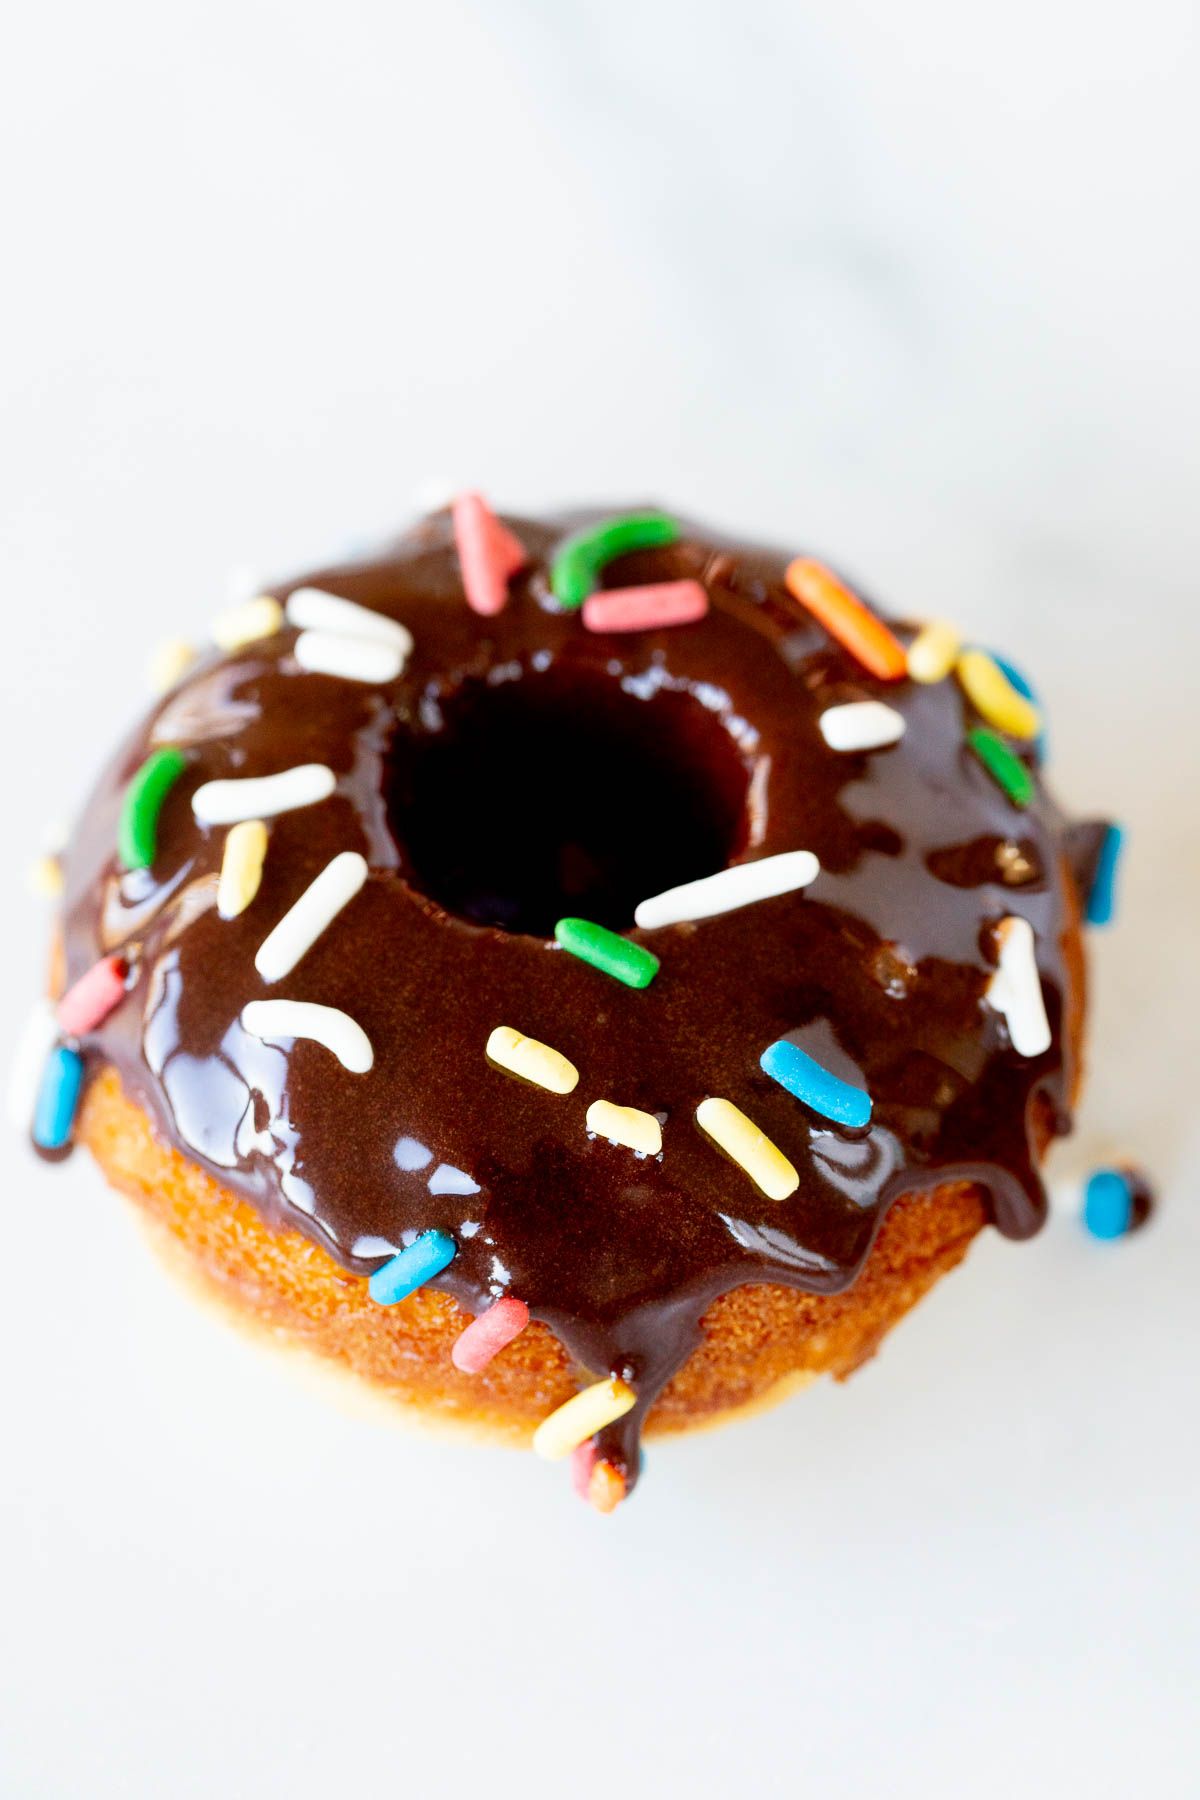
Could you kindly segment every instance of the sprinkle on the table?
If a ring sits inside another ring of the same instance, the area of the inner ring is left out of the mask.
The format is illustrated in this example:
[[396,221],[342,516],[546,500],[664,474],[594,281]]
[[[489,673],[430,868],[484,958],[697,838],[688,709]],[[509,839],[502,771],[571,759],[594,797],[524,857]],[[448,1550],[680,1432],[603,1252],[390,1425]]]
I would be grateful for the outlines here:
[[35,1143],[44,1150],[55,1151],[62,1149],[69,1143],[83,1087],[84,1065],[82,1057],[70,1047],[58,1045],[51,1049],[46,1059],[38,1092],[34,1114],[32,1135]]
[[127,786],[123,799],[118,827],[118,854],[123,867],[132,870],[152,867],[156,854],[159,816],[169,790],[184,772],[187,758],[176,747],[162,747],[151,752]]
[[486,1055],[494,1063],[508,1071],[552,1092],[565,1095],[573,1091],[579,1080],[578,1070],[565,1056],[545,1043],[522,1034],[510,1026],[499,1026],[492,1031],[486,1044]]
[[499,1299],[472,1321],[457,1338],[451,1349],[451,1359],[455,1367],[466,1374],[478,1374],[527,1327],[530,1316],[528,1306],[515,1296],[506,1296]]
[[26,1133],[30,1130],[47,1059],[58,1040],[59,1030],[55,1009],[49,1000],[40,999],[31,1010],[19,1035],[9,1074],[6,1095],[6,1111],[12,1129]]
[[785,852],[736,866],[665,891],[637,904],[634,921],[639,928],[651,929],[713,916],[808,886],[820,872],[817,857],[807,850]]
[[936,683],[946,678],[954,667],[961,645],[961,637],[956,627],[946,621],[933,621],[923,627],[909,645],[906,654],[907,673],[914,682],[926,685]]
[[891,746],[900,740],[905,730],[905,721],[900,712],[880,701],[868,700],[837,705],[824,709],[819,718],[819,727],[827,745],[837,752],[858,752]]
[[156,695],[164,695],[177,685],[197,659],[198,651],[194,645],[183,639],[170,639],[158,645],[149,658],[147,666],[147,679],[152,692]]
[[515,535],[497,518],[480,494],[465,491],[455,496],[451,503],[451,513],[465,596],[469,607],[480,616],[495,616],[507,606],[509,582],[528,560],[527,552]]
[[845,650],[880,681],[900,680],[908,672],[905,650],[888,627],[825,565],[812,558],[798,557],[790,563],[785,574],[785,582],[789,591]]
[[1023,1057],[1037,1057],[1049,1049],[1052,1040],[1036,958],[1034,934],[1029,920],[1010,914],[994,928],[998,950],[997,966],[986,989],[988,1002],[1004,1016],[1013,1048]]
[[227,653],[235,651],[250,643],[275,635],[281,628],[284,621],[283,609],[278,601],[267,595],[259,595],[221,613],[213,622],[212,637],[219,648]]
[[239,916],[249,907],[259,890],[268,842],[268,827],[262,819],[245,819],[233,825],[226,836],[218,885],[217,907],[220,918],[230,920]]
[[790,1041],[782,1038],[771,1044],[762,1054],[760,1062],[763,1071],[809,1108],[824,1117],[850,1128],[859,1129],[869,1125],[872,1109],[871,1097],[864,1090],[839,1078]]
[[635,989],[643,989],[651,982],[661,966],[659,958],[644,947],[598,924],[578,918],[563,918],[555,924],[555,938],[560,947],[606,974]]
[[367,1073],[374,1063],[372,1046],[361,1026],[340,1009],[316,1003],[281,999],[251,1001],[243,1007],[239,1023],[250,1035],[269,1042],[311,1039],[327,1048],[349,1072]]
[[1109,1167],[1093,1171],[1086,1182],[1084,1194],[1083,1221],[1088,1231],[1096,1238],[1110,1240],[1126,1235],[1131,1228],[1133,1217],[1133,1192],[1127,1173],[1121,1169]]
[[43,854],[34,860],[28,867],[28,884],[31,891],[38,897],[45,900],[57,900],[64,892],[64,879],[61,861],[57,855]]
[[778,1148],[749,1118],[727,1099],[708,1096],[696,1109],[695,1117],[698,1125],[728,1156],[744,1170],[767,1197],[774,1200],[784,1200],[799,1186],[799,1175],[795,1168]]
[[404,670],[405,654],[393,643],[368,638],[306,630],[297,638],[293,651],[296,663],[306,672],[374,685],[383,685],[395,681]]
[[967,742],[971,749],[1014,806],[1023,809],[1032,801],[1035,790],[1033,777],[1023,761],[988,727],[976,727],[967,732]]
[[454,1240],[442,1231],[430,1229],[371,1274],[368,1283],[370,1298],[379,1305],[388,1306],[402,1301],[446,1268],[455,1257],[457,1250]]
[[577,1496],[591,1504],[596,1511],[606,1515],[612,1513],[626,1496],[626,1481],[622,1473],[608,1459],[600,1457],[596,1445],[590,1440],[574,1449],[570,1458],[572,1488]]
[[365,858],[359,852],[345,851],[335,856],[314,879],[264,940],[255,956],[255,968],[264,981],[271,983],[281,979],[292,971],[338,914],[363,887],[369,872]]
[[584,1389],[560,1406],[539,1425],[533,1436],[532,1447],[537,1454],[547,1460],[563,1460],[578,1447],[631,1410],[636,1403],[636,1394],[624,1381],[611,1376]]
[[995,729],[1022,740],[1031,740],[1037,736],[1041,723],[1038,710],[1010,681],[993,658],[981,649],[968,649],[959,656],[956,671],[964,691],[977,712]]
[[266,819],[319,802],[333,793],[336,783],[333,770],[322,764],[303,764],[271,775],[210,781],[198,788],[192,798],[193,813],[198,822],[208,826],[227,825],[254,819]]
[[305,586],[292,591],[285,604],[285,622],[299,630],[359,639],[391,645],[406,659],[412,652],[414,639],[402,623],[362,605],[316,587]]
[[601,1098],[588,1107],[586,1115],[586,1128],[589,1132],[644,1155],[657,1156],[662,1151],[662,1130],[660,1122],[655,1116],[640,1109],[615,1104]]
[[114,953],[101,958],[64,993],[58,1005],[57,1016],[59,1027],[70,1036],[80,1037],[95,1029],[125,998],[130,965],[123,956]]
[[663,547],[676,543],[681,535],[677,521],[661,511],[650,510],[610,517],[583,528],[567,537],[560,545],[552,561],[550,575],[552,592],[562,608],[577,610],[597,587],[601,570],[609,563],[631,552]]
[[1108,823],[1097,858],[1095,872],[1086,907],[1086,922],[1096,927],[1110,924],[1115,914],[1117,877],[1125,839],[1123,829],[1115,823]]
[[586,629],[595,633],[638,632],[688,624],[704,618],[709,610],[708,593],[701,583],[692,578],[592,593],[582,604],[582,621]]

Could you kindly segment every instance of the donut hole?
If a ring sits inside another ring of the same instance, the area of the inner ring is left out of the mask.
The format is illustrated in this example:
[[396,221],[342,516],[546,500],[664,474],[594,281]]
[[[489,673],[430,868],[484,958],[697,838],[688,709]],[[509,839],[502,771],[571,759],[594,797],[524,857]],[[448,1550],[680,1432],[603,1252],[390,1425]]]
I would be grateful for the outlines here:
[[469,680],[426,710],[427,728],[396,748],[389,817],[414,885],[452,914],[516,933],[550,937],[559,918],[578,915],[616,930],[629,929],[639,900],[723,868],[742,847],[749,770],[717,715],[689,692],[662,689],[643,698],[603,672],[553,667],[500,682]]

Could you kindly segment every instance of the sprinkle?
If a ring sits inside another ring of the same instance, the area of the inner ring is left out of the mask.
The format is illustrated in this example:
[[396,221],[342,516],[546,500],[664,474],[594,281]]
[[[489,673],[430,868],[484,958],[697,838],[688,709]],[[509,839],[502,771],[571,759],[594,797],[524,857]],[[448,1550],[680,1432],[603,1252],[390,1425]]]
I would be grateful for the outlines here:
[[268,841],[267,825],[260,819],[245,819],[233,825],[226,837],[218,886],[217,905],[219,915],[224,921],[237,917],[249,907],[259,889]]
[[1087,1230],[1097,1238],[1107,1240],[1117,1239],[1130,1231],[1133,1217],[1133,1196],[1128,1176],[1114,1167],[1095,1170],[1088,1178],[1084,1194],[1083,1219]]
[[959,680],[972,705],[989,724],[1011,736],[1027,740],[1035,738],[1040,728],[1040,716],[1036,707],[1016,689],[991,656],[979,649],[969,649],[960,655],[956,667]]
[[1126,836],[1120,826],[1110,823],[1106,828],[1097,858],[1091,890],[1088,897],[1085,916],[1088,923],[1097,926],[1105,926],[1112,922],[1115,910],[1117,875]]
[[392,645],[407,659],[413,648],[413,637],[404,625],[388,616],[319,588],[306,586],[294,590],[287,599],[285,613],[287,623],[297,629],[357,638]]
[[185,640],[173,639],[164,642],[155,649],[148,661],[147,668],[147,677],[152,693],[162,695],[173,689],[197,659],[198,653],[194,645]]
[[7,1083],[6,1108],[10,1124],[16,1131],[28,1132],[34,1112],[47,1058],[57,1042],[59,1030],[55,1010],[50,1002],[44,999],[38,1001],[30,1013],[19,1036]]
[[800,1185],[796,1168],[750,1119],[728,1100],[709,1096],[696,1108],[695,1119],[700,1128],[745,1171],[769,1199],[785,1200]]
[[494,514],[479,494],[464,491],[450,502],[456,545],[467,603],[478,614],[492,617],[507,606],[509,580],[528,560],[524,546]]
[[405,665],[405,654],[394,644],[362,637],[345,636],[315,631],[303,631],[296,641],[293,653],[299,666],[309,672],[372,684],[384,684],[397,680]]
[[250,1002],[241,1010],[241,1027],[251,1035],[267,1041],[309,1039],[321,1043],[352,1073],[367,1073],[373,1065],[373,1051],[369,1040],[359,1025],[341,1010],[316,1003],[277,999]]
[[129,966],[124,957],[113,953],[96,962],[67,992],[60,1001],[56,1011],[59,1027],[70,1036],[80,1037],[95,1029],[124,1000]]
[[782,1039],[773,1043],[761,1054],[760,1065],[764,1071],[808,1107],[824,1117],[851,1128],[863,1128],[869,1124],[872,1110],[871,1098],[865,1091],[837,1077],[788,1040]]
[[933,684],[946,678],[954,667],[961,644],[961,637],[956,627],[944,621],[934,621],[924,626],[910,644],[906,654],[907,673],[912,680],[921,684]]
[[275,982],[290,973],[336,916],[361,889],[368,877],[368,865],[361,853],[346,851],[335,856],[309,885],[262,943],[255,957],[255,968],[265,982]]
[[678,523],[663,512],[647,511],[607,518],[568,536],[559,547],[551,566],[551,588],[560,605],[569,611],[579,608],[596,587],[601,569],[610,562],[630,552],[666,546],[678,541],[680,534]]
[[582,621],[586,629],[599,633],[635,632],[692,623],[705,617],[709,609],[708,593],[701,583],[692,578],[593,593],[583,602]]
[[811,558],[799,557],[789,564],[784,580],[792,595],[809,610],[829,634],[873,675],[884,681],[901,679],[908,669],[905,651],[890,629],[826,566]]
[[601,971],[635,989],[643,989],[651,982],[661,966],[659,958],[642,946],[598,924],[578,918],[563,918],[555,924],[555,940],[562,948]]
[[186,768],[186,759],[178,749],[164,746],[151,752],[127,786],[124,795],[118,827],[118,855],[124,867],[130,870],[152,867],[157,850],[157,831],[160,812],[167,794]]
[[611,1377],[578,1392],[541,1422],[533,1436],[532,1447],[535,1453],[547,1460],[563,1460],[580,1445],[630,1411],[636,1403],[636,1394],[623,1380]]
[[570,1457],[570,1477],[573,1490],[579,1498],[586,1501],[590,1501],[590,1484],[592,1472],[598,1457],[597,1447],[591,1440],[587,1440],[572,1451]]
[[269,776],[220,780],[203,784],[193,795],[192,806],[195,818],[202,824],[212,826],[272,817],[322,801],[334,791],[336,780],[332,770],[321,764],[304,764]]
[[212,627],[212,637],[217,646],[227,652],[235,651],[247,644],[273,635],[279,631],[284,621],[283,609],[277,600],[267,595],[259,595],[227,610],[218,616]]
[[1037,1057],[1049,1048],[1052,1040],[1036,958],[1033,930],[1028,920],[1011,914],[997,924],[998,963],[985,991],[989,1003],[1004,1016],[1013,1048],[1023,1057]]
[[46,1060],[37,1096],[33,1122],[33,1140],[40,1148],[53,1151],[61,1149],[69,1142],[83,1086],[84,1066],[82,1057],[72,1049],[59,1045],[51,1050]]
[[56,855],[45,854],[37,858],[28,868],[28,883],[31,891],[41,899],[52,900],[59,898],[63,893],[64,881],[61,861]]
[[1033,777],[1023,762],[995,733],[985,727],[976,727],[967,732],[967,742],[977,757],[1014,805],[1023,809],[1030,804],[1035,791]]
[[733,867],[664,892],[638,904],[635,910],[635,923],[641,929],[650,929],[716,915],[808,886],[819,874],[819,860],[809,851],[801,850],[786,852]]
[[379,1305],[388,1306],[403,1300],[447,1267],[457,1254],[457,1248],[452,1238],[442,1231],[430,1229],[375,1271],[369,1276],[368,1287],[370,1298]]
[[837,705],[822,711],[819,720],[820,730],[828,746],[838,752],[856,752],[885,747],[896,743],[905,733],[905,720],[899,712],[879,701],[868,700]]
[[540,1041],[523,1035],[510,1026],[500,1026],[492,1031],[487,1042],[486,1053],[489,1059],[503,1068],[537,1085],[559,1094],[571,1093],[580,1079],[577,1069],[565,1056]]
[[653,1115],[636,1108],[617,1105],[601,1098],[588,1107],[586,1115],[586,1128],[590,1132],[645,1155],[656,1156],[662,1151],[662,1130],[659,1120]]
[[530,1316],[528,1306],[516,1297],[508,1296],[500,1299],[473,1320],[458,1337],[451,1349],[451,1359],[455,1367],[466,1374],[477,1374],[487,1367],[497,1354],[516,1338],[527,1326]]
[[626,1481],[622,1473],[607,1458],[601,1458],[594,1443],[588,1441],[571,1452],[571,1480],[575,1493],[602,1514],[611,1514],[626,1496]]
[[1030,701],[1037,710],[1042,723],[1033,743],[1034,755],[1039,762],[1043,762],[1048,752],[1048,732],[1045,725],[1045,714],[1034,686],[1017,666],[992,650],[991,655],[994,662],[1019,695]]

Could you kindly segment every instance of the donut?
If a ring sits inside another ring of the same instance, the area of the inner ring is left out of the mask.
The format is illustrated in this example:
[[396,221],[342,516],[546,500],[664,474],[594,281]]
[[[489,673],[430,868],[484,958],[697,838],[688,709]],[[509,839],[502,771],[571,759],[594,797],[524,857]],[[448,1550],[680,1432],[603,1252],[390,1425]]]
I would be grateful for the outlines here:
[[49,1158],[85,1143],[170,1262],[235,1317],[428,1422],[461,1425],[569,1461],[576,1488],[607,1512],[637,1483],[643,1434],[712,1425],[815,1378],[851,1374],[990,1221],[1011,1238],[1030,1237],[1046,1216],[1041,1156],[1071,1124],[1086,1002],[1081,932],[1098,880],[1110,911],[1113,826],[1066,820],[1044,786],[1042,709],[1020,672],[946,624],[890,620],[849,577],[811,556],[738,545],[654,509],[505,520],[467,493],[378,553],[285,582],[219,619],[208,649],[169,655],[168,689],[102,774],[65,852],[55,973],[34,1042],[33,1140]]

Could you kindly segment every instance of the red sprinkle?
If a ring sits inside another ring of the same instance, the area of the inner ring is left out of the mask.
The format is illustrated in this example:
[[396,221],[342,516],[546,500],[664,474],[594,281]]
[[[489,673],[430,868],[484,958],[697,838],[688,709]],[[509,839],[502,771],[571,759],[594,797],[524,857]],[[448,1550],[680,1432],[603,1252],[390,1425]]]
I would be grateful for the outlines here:
[[496,517],[479,493],[467,492],[456,496],[452,503],[452,513],[458,556],[468,605],[478,614],[489,616],[499,613],[507,605],[509,580],[527,561],[527,553],[517,538]]
[[128,965],[124,957],[114,954],[101,959],[72,986],[60,1001],[57,1010],[58,1022],[63,1031],[73,1036],[83,1036],[100,1024],[125,997]]
[[708,594],[700,582],[691,578],[595,593],[583,603],[582,616],[585,627],[594,632],[616,632],[639,631],[695,622],[705,616],[709,608]]
[[482,1371],[498,1353],[521,1333],[529,1322],[529,1309],[523,1301],[510,1296],[496,1301],[488,1310],[476,1317],[457,1339],[451,1349],[451,1358],[456,1368],[467,1374],[476,1374]]
[[579,1446],[570,1454],[570,1475],[573,1490],[578,1497],[586,1501],[590,1499],[590,1485],[593,1469],[597,1460],[597,1450],[594,1441],[589,1439]]
[[572,1453],[570,1463],[572,1487],[577,1496],[586,1501],[602,1514],[612,1513],[626,1496],[626,1479],[611,1462],[599,1456],[595,1442],[589,1439]]

